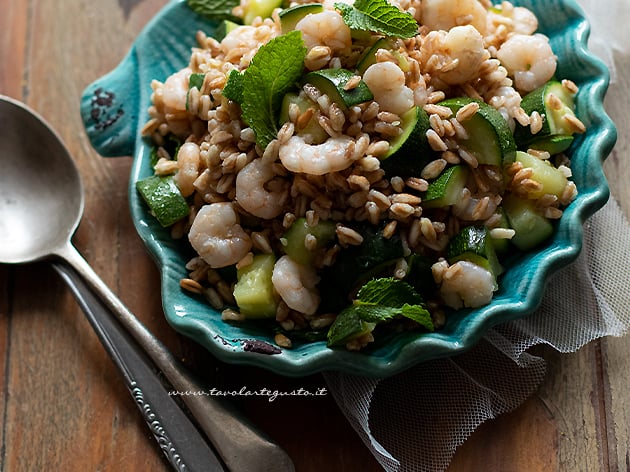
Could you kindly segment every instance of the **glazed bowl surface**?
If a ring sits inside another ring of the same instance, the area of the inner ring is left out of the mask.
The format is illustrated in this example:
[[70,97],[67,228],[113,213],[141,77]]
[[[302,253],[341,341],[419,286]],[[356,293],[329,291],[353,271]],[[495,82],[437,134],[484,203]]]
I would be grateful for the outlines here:
[[151,79],[163,81],[171,74],[187,65],[191,48],[195,46],[195,33],[200,29],[210,36],[218,25],[199,16],[189,9],[184,0],[173,0],[164,7],[143,30],[117,68],[88,86],[82,95],[81,112],[86,130],[94,148],[104,157],[133,156],[128,192],[132,218],[138,233],[160,269],[163,307],[167,320],[174,329],[203,346],[219,359],[228,363],[254,365],[288,376],[302,376],[333,370],[374,377],[386,377],[400,372],[418,363],[463,353],[477,343],[490,327],[527,316],[535,310],[541,301],[549,275],[573,261],[581,251],[584,221],[605,204],[609,196],[609,189],[601,166],[616,142],[616,129],[604,111],[603,102],[609,80],[609,73],[605,65],[587,50],[589,27],[579,6],[572,0],[523,0],[513,3],[532,9],[540,19],[539,31],[547,35],[558,58],[558,77],[572,79],[580,88],[576,101],[576,113],[587,127],[587,132],[577,138],[568,152],[571,158],[573,177],[580,194],[565,211],[551,240],[535,250],[510,258],[500,281],[500,287],[490,304],[481,308],[460,310],[449,315],[445,326],[436,332],[408,332],[381,337],[364,351],[356,352],[328,348],[325,342],[295,343],[293,349],[278,349],[273,346],[274,333],[269,325],[258,322],[228,323],[203,299],[182,291],[179,282],[187,273],[185,266],[192,252],[185,242],[173,240],[151,215],[135,188],[135,182],[152,174],[150,163],[150,145],[140,134],[150,103]]

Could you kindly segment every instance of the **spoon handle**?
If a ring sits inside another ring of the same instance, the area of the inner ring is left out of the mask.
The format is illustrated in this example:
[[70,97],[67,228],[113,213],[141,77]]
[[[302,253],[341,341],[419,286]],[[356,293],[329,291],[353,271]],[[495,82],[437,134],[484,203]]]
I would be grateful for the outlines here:
[[122,324],[143,349],[177,392],[193,392],[180,396],[223,460],[229,470],[235,471],[294,472],[294,465],[290,458],[281,447],[269,439],[228,403],[202,392],[208,392],[177,359],[146,328],[124,305],[99,277],[72,244],[68,244],[56,254],[68,263],[116,316]]
[[52,263],[54,267],[71,289],[92,327],[121,373],[128,389],[159,446],[175,470],[180,471],[225,471],[214,453],[188,417],[171,396],[168,390],[162,383],[150,362],[122,327],[111,315],[109,310],[89,289],[73,270],[61,263]]

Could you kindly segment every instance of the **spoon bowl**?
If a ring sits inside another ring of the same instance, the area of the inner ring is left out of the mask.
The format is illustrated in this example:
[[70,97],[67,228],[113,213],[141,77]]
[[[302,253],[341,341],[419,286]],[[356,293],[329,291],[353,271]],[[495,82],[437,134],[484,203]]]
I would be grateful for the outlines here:
[[[99,277],[71,243],[71,238],[79,223],[83,210],[83,189],[78,169],[62,141],[40,116],[16,100],[0,95],[0,158],[3,164],[0,174],[0,263],[19,264],[49,259],[77,294],[82,292],[72,280],[78,276],[103,303],[104,311],[114,315],[177,392],[204,392],[205,388],[187,370],[146,328],[124,305]],[[286,452],[267,437],[228,404],[206,395],[184,395],[182,399],[230,470],[264,470],[272,472],[293,472],[293,464]],[[187,470],[223,471],[211,450],[194,427],[186,430],[185,419],[163,411],[175,434],[165,438],[166,424],[160,423],[156,405],[144,404],[147,398],[130,375],[130,361],[122,358],[121,351],[114,346],[112,357],[122,371],[130,390],[157,440],[176,469],[183,470],[180,463],[185,450],[190,458],[203,464],[198,467],[188,466]],[[84,310],[100,337],[113,335],[106,323],[94,318],[89,307]],[[85,302],[90,296],[76,297]]]
[[[25,263],[45,258],[60,251],[67,243],[77,227],[83,211],[83,189],[78,171],[71,157],[57,134],[37,115],[12,99],[0,96],[0,128],[3,138],[0,142],[0,155],[3,165],[0,174],[0,263]],[[35,160],[28,156],[42,156]]]

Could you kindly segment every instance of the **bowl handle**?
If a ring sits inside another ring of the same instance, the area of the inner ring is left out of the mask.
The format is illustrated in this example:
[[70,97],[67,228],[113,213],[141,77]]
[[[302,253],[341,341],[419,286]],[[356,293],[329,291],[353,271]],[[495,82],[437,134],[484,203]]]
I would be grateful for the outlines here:
[[104,157],[129,156],[134,153],[140,96],[138,74],[138,61],[135,47],[132,47],[120,64],[111,72],[92,83],[84,90],[81,100],[80,110],[85,129],[93,147]]

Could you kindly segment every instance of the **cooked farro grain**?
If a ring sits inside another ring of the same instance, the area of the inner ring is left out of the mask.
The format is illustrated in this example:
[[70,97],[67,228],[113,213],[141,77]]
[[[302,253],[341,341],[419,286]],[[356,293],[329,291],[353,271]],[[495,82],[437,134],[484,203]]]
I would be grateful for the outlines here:
[[451,119],[443,121],[444,131],[444,136],[449,138],[453,137],[457,134],[457,130],[453,124],[456,120],[452,118]]
[[252,252],[249,252],[237,262],[235,266],[238,269],[251,265],[253,261],[253,256],[254,256]]
[[403,279],[407,276],[408,270],[408,264],[406,260],[407,259],[401,258],[396,261],[396,265],[394,271],[394,277],[398,279]]
[[307,69],[312,70],[318,70],[326,67],[326,66],[330,61],[332,57],[330,48],[326,46],[315,46],[310,49],[305,59],[305,65]]
[[318,118],[318,122],[320,126],[325,130],[328,135],[334,137],[339,135],[341,133],[334,128],[332,123],[329,117],[324,115],[320,115]]
[[542,160],[546,160],[550,159],[551,155],[546,151],[535,149],[528,149],[528,153],[535,156],[540,159]]
[[583,133],[587,130],[586,129],[585,125],[576,116],[568,114],[564,114],[566,115],[563,115],[563,119],[570,127],[575,133]]
[[537,200],[537,206],[542,207],[546,207],[559,204],[558,203],[559,199],[556,195],[550,194],[545,194]]
[[151,119],[145,123],[141,129],[141,135],[145,136],[149,136],[156,132],[160,124],[160,123],[159,119],[153,118]]
[[479,108],[479,103],[472,102],[464,106],[457,111],[456,116],[456,121],[460,123],[468,120],[474,116],[478,112]]
[[365,203],[366,212],[367,210],[368,219],[372,225],[376,226],[380,222],[381,218],[382,211],[381,210],[376,203],[369,201]]
[[446,98],[446,96],[445,92],[438,90],[437,91],[433,91],[428,95],[427,99],[427,103],[430,104],[434,104],[438,103]]
[[[350,189],[357,190],[368,191],[370,187],[370,183],[366,177],[362,175],[352,174],[346,178],[346,180],[350,188]],[[339,173],[335,175],[340,175]],[[339,186],[338,188],[342,189]]]
[[437,233],[431,221],[427,218],[424,217],[420,219],[420,230],[422,235],[428,240],[434,242],[437,240]]
[[319,315],[313,317],[309,319],[309,324],[311,329],[315,330],[319,330],[325,328],[329,326],[333,323],[336,318],[336,314],[330,313]]
[[[533,169],[531,168],[526,168],[522,167],[522,164],[518,163],[519,164],[519,168],[513,176],[513,182],[517,182],[515,183],[521,182],[526,179],[529,179],[533,174]],[[515,167],[517,166],[512,166]]]
[[447,164],[447,161],[443,159],[437,159],[432,161],[423,168],[420,175],[423,179],[428,180],[433,179],[439,176],[445,168]]
[[414,206],[406,203],[394,203],[390,206],[389,210],[393,217],[398,220],[405,220],[410,217],[414,215],[416,210]]
[[274,337],[274,342],[280,347],[282,347],[288,349],[292,348],[292,343],[290,339],[285,335],[281,333],[277,333]]
[[563,79],[561,82],[563,87],[568,93],[573,94],[577,94],[578,90],[579,90],[576,84],[572,81],[568,79]]
[[[377,157],[373,156],[368,156],[358,160],[357,162],[361,169],[367,173],[373,173],[379,171],[380,167],[380,161]],[[366,175],[367,178],[372,182],[369,176]]]
[[154,171],[156,175],[164,176],[174,174],[178,170],[178,166],[177,161],[170,160],[163,157],[161,157],[158,161],[154,167]]
[[383,122],[377,122],[374,126],[374,131],[379,134],[386,138],[392,138],[398,136],[403,132],[399,125],[393,123]]
[[477,159],[474,155],[464,148],[460,147],[457,151],[458,155],[472,168],[475,169],[479,166]]
[[435,130],[431,129],[426,131],[426,136],[429,144],[434,151],[447,151],[449,148],[445,142]]
[[348,342],[345,346],[347,350],[352,351],[359,351],[370,343],[374,341],[374,337],[373,337],[372,333],[368,333],[363,335]]
[[543,123],[543,119],[539,112],[537,111],[533,111],[530,116],[530,130],[533,135],[538,134],[542,129]]
[[386,210],[390,207],[391,203],[389,199],[386,195],[379,191],[372,188],[368,193],[368,200],[374,203],[382,210]]
[[344,86],[344,90],[349,91],[354,89],[360,84],[362,79],[360,75],[355,75],[349,79]]
[[337,224],[336,233],[340,243],[343,245],[359,245],[363,242],[363,238],[360,233],[353,229],[345,226],[341,224]]
[[403,203],[415,206],[419,205],[421,202],[421,198],[418,196],[406,193],[397,193],[390,196],[390,200],[392,204],[397,203]]
[[455,152],[450,150],[448,150],[441,153],[441,158],[443,159],[449,164],[455,165],[460,163],[461,159],[459,155]]
[[570,202],[574,200],[577,195],[577,188],[574,182],[569,181],[565,187],[564,191],[559,200],[561,205],[565,206],[569,204]]
[[564,106],[564,104],[560,98],[556,95],[552,93],[549,93],[547,97],[547,103],[549,107],[553,110],[557,111],[561,110]]
[[543,214],[546,218],[551,219],[557,219],[561,218],[563,212],[559,208],[553,207],[547,207],[543,209]]
[[390,179],[390,184],[394,191],[402,194],[405,188],[405,183],[401,176],[395,176]]
[[[364,152],[368,155],[378,157],[385,155],[388,151],[390,146],[388,141],[382,140],[378,140],[369,144],[368,149]],[[380,166],[380,160],[379,162],[379,168]]]
[[246,317],[239,312],[233,309],[229,308],[225,309],[223,309],[221,313],[221,317],[223,321],[240,322],[245,321]]
[[429,122],[431,126],[432,129],[441,137],[445,135],[445,131],[444,120],[437,114],[430,114],[429,117]]
[[531,120],[529,115],[521,108],[519,107],[515,107],[513,113],[514,117],[518,123],[522,126],[528,126],[531,124]]
[[365,123],[375,119],[377,116],[379,112],[379,106],[377,102],[371,102],[365,109],[362,114],[361,116],[361,120]]
[[571,168],[565,165],[559,165],[557,168],[566,176],[564,177],[570,178],[572,177],[572,173]]
[[203,286],[196,280],[189,278],[184,278],[180,280],[180,287],[185,290],[193,293],[202,294],[204,290]]
[[425,179],[417,177],[410,177],[405,180],[405,182],[406,186],[414,190],[421,192],[425,192],[428,188],[428,183]]
[[461,123],[459,119],[455,118],[456,119],[452,118],[448,121],[452,127],[453,128],[454,134],[458,140],[462,140],[463,141],[469,139],[469,134]]
[[451,117],[453,113],[450,107],[443,106],[430,103],[424,106],[425,111],[430,115],[434,114],[438,116],[443,119],[447,119]]
[[385,239],[389,239],[394,236],[395,233],[398,226],[398,222],[397,220],[393,220],[389,222],[388,222],[384,228],[383,231],[383,236]]

